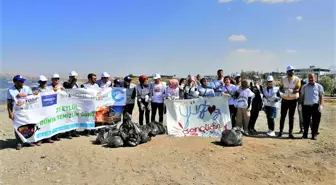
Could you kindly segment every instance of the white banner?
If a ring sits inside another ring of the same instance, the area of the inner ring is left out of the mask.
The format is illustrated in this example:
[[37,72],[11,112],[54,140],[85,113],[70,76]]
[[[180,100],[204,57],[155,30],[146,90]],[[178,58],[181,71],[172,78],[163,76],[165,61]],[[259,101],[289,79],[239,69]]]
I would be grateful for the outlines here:
[[[72,89],[64,91],[60,91],[56,93],[52,91],[40,93],[39,95],[33,95],[16,100],[14,106],[14,127],[16,132],[22,140],[24,142],[35,142],[52,136],[59,133],[62,133],[76,129],[94,129],[96,126],[96,115],[97,109],[101,109],[101,107],[108,107],[108,109],[112,109],[125,106],[126,100],[126,89],[122,88],[108,88],[106,89]],[[114,113],[111,117],[121,117],[122,107],[116,116]],[[107,118],[111,112],[107,111]]]
[[177,137],[188,136],[218,137],[220,137],[223,130],[231,129],[231,121],[228,103],[228,96],[222,96],[220,97],[204,98],[184,100],[169,100],[165,101],[167,111],[166,115],[167,119],[167,125],[168,135]]

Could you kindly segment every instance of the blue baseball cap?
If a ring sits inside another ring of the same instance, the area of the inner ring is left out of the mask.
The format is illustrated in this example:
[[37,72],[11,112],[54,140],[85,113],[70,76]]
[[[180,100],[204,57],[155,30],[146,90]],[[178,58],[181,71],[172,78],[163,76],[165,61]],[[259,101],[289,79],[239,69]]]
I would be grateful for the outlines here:
[[18,81],[24,83],[26,79],[24,78],[20,75],[16,75],[15,77],[14,75],[13,82]]
[[114,82],[114,84],[121,84],[121,81],[119,79],[115,79]]
[[124,79],[124,81],[130,82],[131,80],[132,82],[132,78],[128,76],[127,75]]

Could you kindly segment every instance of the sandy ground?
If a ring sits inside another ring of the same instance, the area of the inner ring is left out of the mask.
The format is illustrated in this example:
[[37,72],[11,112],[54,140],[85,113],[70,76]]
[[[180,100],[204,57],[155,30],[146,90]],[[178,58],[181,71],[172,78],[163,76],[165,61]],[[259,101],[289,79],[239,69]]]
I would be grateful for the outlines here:
[[[20,151],[14,150],[15,144],[13,130],[4,105],[0,105],[0,184],[12,185],[29,184],[39,185],[54,184],[72,185],[137,184],[231,184],[259,184],[336,184],[336,150],[335,146],[336,116],[336,105],[329,105],[325,107],[318,141],[295,139],[297,140],[266,138],[261,134],[259,138],[245,137],[243,147],[223,147],[218,145],[219,138],[186,137],[182,138],[170,138],[166,135],[153,138],[151,142],[132,148],[125,148],[111,149],[91,144],[95,137],[82,137],[71,140],[64,139],[54,144],[45,144],[39,147],[24,148]],[[267,130],[265,115],[262,112],[257,123],[257,129],[262,132]],[[297,115],[296,114],[295,131],[299,130]],[[132,117],[136,120],[138,113],[137,109]],[[279,119],[276,120],[276,128],[278,128]],[[297,133],[295,137],[301,137]]]

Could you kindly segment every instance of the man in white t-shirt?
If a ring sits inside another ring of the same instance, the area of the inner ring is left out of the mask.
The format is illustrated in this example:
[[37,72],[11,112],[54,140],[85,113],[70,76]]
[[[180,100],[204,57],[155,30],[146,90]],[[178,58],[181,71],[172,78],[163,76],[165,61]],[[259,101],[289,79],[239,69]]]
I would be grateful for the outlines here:
[[[9,116],[9,117],[13,122],[14,120],[14,116],[13,109],[15,101],[19,98],[29,96],[27,95],[32,95],[32,91],[31,90],[28,86],[24,85],[25,79],[20,75],[16,75],[15,77],[14,75],[13,81],[14,85],[9,88],[7,94],[7,109]],[[16,149],[19,150],[22,148],[23,143],[20,138],[15,131],[16,141],[17,139],[17,144]],[[34,144],[30,143],[26,143],[30,146],[34,146]]]
[[164,96],[166,88],[166,86],[161,82],[161,78],[160,74],[157,73],[153,75],[154,82],[152,83],[151,84],[150,88],[150,92],[152,95],[152,100],[151,105],[152,111],[151,120],[152,122],[155,121],[155,118],[157,110],[159,111],[159,122],[162,123],[163,123],[164,105]]

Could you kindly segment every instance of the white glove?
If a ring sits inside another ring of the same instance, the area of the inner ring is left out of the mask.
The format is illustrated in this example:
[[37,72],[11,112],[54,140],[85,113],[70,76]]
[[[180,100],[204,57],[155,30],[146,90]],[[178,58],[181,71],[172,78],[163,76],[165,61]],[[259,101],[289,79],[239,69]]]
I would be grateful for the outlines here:
[[298,111],[302,111],[302,105],[300,103],[298,106]]
[[318,109],[320,113],[321,111],[322,113],[323,107],[323,105],[319,105]]
[[149,100],[149,96],[147,94],[145,97],[145,102],[148,102]]
[[167,97],[168,100],[172,100],[172,97],[170,96]]
[[249,113],[251,111],[251,107],[248,107],[247,110]]
[[247,116],[250,117],[250,110],[252,109],[248,108],[246,114],[247,112]]
[[142,110],[143,111],[145,107],[143,103],[140,103],[140,110]]
[[151,103],[149,103],[147,107],[148,110],[151,111]]

